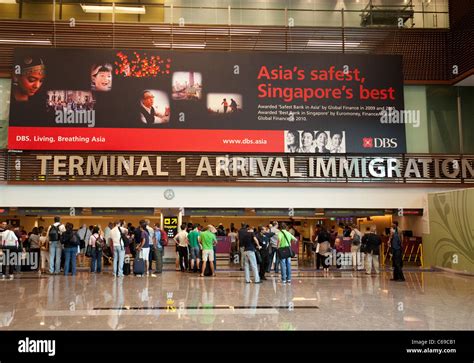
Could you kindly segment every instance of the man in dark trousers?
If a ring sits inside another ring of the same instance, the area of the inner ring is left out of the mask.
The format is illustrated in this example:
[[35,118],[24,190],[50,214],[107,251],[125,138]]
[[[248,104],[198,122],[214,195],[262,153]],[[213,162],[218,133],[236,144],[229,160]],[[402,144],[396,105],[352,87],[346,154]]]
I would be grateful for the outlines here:
[[402,270],[403,265],[402,256],[402,234],[398,227],[398,221],[393,221],[392,226],[390,237],[388,244],[392,251],[392,259],[394,271],[393,272],[393,277],[390,281],[397,281],[401,282],[405,281],[405,279]]

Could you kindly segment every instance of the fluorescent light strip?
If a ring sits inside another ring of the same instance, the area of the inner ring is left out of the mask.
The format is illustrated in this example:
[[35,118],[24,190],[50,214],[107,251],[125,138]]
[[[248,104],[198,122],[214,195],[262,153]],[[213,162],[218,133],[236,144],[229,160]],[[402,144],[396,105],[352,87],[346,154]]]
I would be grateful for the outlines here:
[[[173,44],[173,48],[200,49],[202,49],[206,47],[206,44],[195,44],[189,43],[191,44],[181,43],[182,44],[177,43],[175,44]],[[171,44],[169,43],[157,43],[153,42],[154,46],[156,47],[171,48]]]
[[[229,35],[240,35],[244,36],[251,35],[256,35],[260,33],[260,30],[248,29],[231,29],[230,31],[225,29],[205,29],[207,30],[199,29],[187,28],[183,29],[179,27],[174,27],[172,33],[178,35],[221,35],[225,36]],[[171,34],[171,28],[167,28],[149,27],[150,31],[166,33]]]
[[24,40],[6,39],[0,39],[0,43],[9,44],[39,44],[50,45],[52,44],[50,40]]
[[[307,44],[308,47],[342,47],[343,45],[342,41],[321,41],[309,40]],[[348,42],[344,42],[344,47],[358,47],[360,44],[360,42],[354,42],[346,41]]]
[[[106,5],[107,6],[95,5],[87,5],[81,4],[82,9],[86,13],[114,13],[114,6]],[[118,14],[122,13],[123,14],[145,14],[146,10],[144,6],[131,7],[127,6],[115,6],[115,13]]]
[[0,4],[17,4],[16,0],[0,0]]

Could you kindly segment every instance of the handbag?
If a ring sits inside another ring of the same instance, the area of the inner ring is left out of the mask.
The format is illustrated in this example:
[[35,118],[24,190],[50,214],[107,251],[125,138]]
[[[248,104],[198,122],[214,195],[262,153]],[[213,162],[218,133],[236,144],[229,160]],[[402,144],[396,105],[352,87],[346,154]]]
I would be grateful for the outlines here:
[[89,244],[86,249],[85,256],[90,258],[92,255],[92,245]]
[[288,246],[281,248],[278,249],[279,258],[281,259],[285,259],[294,257],[295,255],[294,251],[291,248],[291,242],[289,242],[283,230],[282,233],[284,235],[285,239],[289,245],[290,246]]
[[83,238],[80,238],[80,244],[79,242],[80,248],[81,250],[87,247],[86,246],[85,238],[87,234],[87,227],[86,230],[85,230]]

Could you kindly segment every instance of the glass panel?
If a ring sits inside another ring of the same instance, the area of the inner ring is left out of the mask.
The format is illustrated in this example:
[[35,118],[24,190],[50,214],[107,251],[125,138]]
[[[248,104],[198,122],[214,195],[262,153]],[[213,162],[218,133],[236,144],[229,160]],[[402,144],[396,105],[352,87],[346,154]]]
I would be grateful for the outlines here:
[[[76,19],[76,21],[98,21],[99,19],[99,14],[89,13],[85,13],[81,7],[80,4],[63,4],[62,9],[62,15],[61,19],[64,20],[68,20],[72,18]],[[59,13],[57,13],[57,16],[59,20]]]
[[406,136],[407,153],[429,153],[428,123],[427,118],[427,111],[426,90],[426,86],[405,86],[404,90],[405,110],[419,111],[419,124],[414,123],[410,124],[405,124]]
[[[52,20],[53,4],[41,4],[23,3],[22,16],[23,19],[32,20]],[[57,14],[58,17],[58,11]]]
[[459,93],[461,100],[461,113],[463,133],[464,149],[464,153],[474,154],[474,87],[459,87]]
[[165,8],[161,6],[146,6],[146,14],[140,15],[140,22],[149,23],[161,23],[165,22]]
[[19,9],[19,4],[0,4],[0,18],[3,19],[18,19]]
[[430,153],[459,153],[459,135],[457,113],[457,94],[456,87],[444,86],[427,86],[427,102],[428,120],[430,139]]
[[11,84],[11,80],[4,78],[0,78],[0,149],[6,148],[7,142],[8,121],[9,113],[10,100]]

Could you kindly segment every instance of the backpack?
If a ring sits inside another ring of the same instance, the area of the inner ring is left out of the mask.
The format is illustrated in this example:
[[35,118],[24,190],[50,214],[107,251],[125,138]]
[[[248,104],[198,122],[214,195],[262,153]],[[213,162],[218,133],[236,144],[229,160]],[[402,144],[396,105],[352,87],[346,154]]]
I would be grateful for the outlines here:
[[356,232],[352,241],[352,245],[357,246],[359,246],[361,242],[361,238],[359,234]]
[[166,232],[165,233],[164,229],[160,229],[161,234],[160,243],[163,247],[168,245],[168,236]]
[[104,239],[99,236],[101,235],[98,235],[96,239],[95,244],[96,249],[102,251],[102,250],[104,246]]
[[60,239],[59,230],[59,226],[56,226],[53,224],[50,229],[48,235],[49,241],[59,241]]

